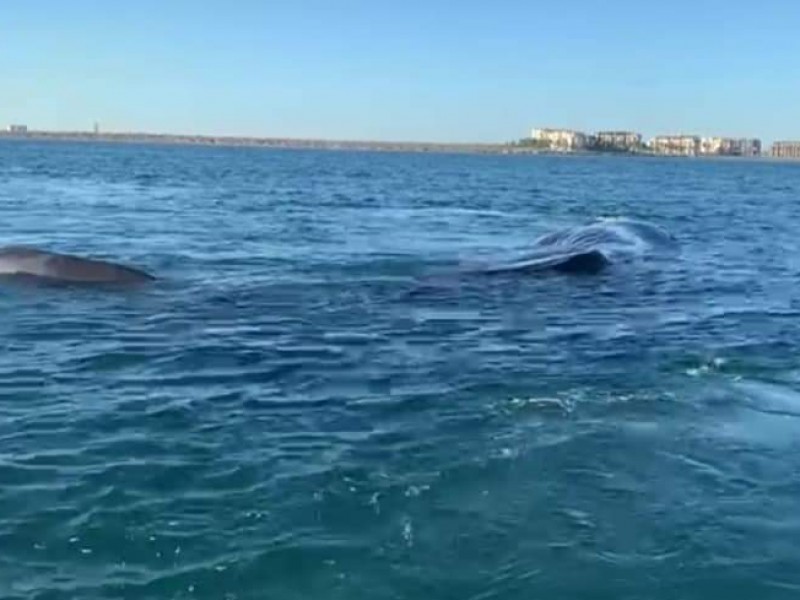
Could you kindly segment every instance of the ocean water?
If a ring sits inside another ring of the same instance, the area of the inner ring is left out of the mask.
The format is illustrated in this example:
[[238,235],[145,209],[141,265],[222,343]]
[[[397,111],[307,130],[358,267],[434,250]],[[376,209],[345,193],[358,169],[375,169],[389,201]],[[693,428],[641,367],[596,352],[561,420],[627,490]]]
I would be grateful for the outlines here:
[[[152,288],[122,291],[1,285],[0,296],[0,599],[83,599],[418,598],[768,599],[800,598],[800,165],[758,161],[393,154],[128,145],[3,142],[0,146],[0,240],[106,257],[143,267],[160,277]],[[542,233],[608,216],[645,219],[670,231],[680,243],[680,255],[660,263],[637,262],[593,276],[511,274],[503,277],[462,277],[461,266],[512,257]]]

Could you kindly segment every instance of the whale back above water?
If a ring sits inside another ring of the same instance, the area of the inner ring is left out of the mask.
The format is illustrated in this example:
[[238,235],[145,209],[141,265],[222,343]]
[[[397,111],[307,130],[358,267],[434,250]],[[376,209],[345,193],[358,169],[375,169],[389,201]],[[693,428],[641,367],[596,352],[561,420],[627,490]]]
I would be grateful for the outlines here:
[[485,273],[552,271],[577,274],[595,274],[618,261],[645,255],[651,252],[672,251],[677,248],[677,241],[671,234],[655,224],[631,219],[611,218],[599,220],[589,224],[564,228],[546,234],[534,240],[531,250],[515,260],[496,264],[480,269]]
[[25,279],[50,283],[89,284],[136,284],[154,280],[153,276],[139,269],[94,258],[86,258],[68,254],[58,253],[27,246],[8,246],[0,248],[0,276]]

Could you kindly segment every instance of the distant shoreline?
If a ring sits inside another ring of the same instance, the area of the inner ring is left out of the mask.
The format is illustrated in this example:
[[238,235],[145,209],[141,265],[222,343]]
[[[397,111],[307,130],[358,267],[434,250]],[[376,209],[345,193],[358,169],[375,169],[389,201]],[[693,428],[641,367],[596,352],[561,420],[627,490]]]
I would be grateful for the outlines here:
[[532,155],[573,157],[609,155],[614,156],[661,158],[747,160],[766,160],[778,162],[798,162],[798,159],[775,157],[765,154],[753,156],[698,155],[694,156],[660,154],[644,151],[629,152],[592,150],[572,151],[562,151],[544,148],[522,146],[514,143],[458,143],[369,141],[227,136],[164,134],[125,132],[127,133],[31,130],[27,132],[0,131],[0,140],[15,141],[90,142],[155,144],[189,146],[193,145],[227,147],[240,147],[274,149],[305,149],[429,153],[489,154],[494,155]]
[[[382,142],[378,141],[335,140],[286,138],[196,135],[138,133],[109,133],[45,131],[29,131],[24,133],[1,131],[0,140],[23,141],[144,143],[170,145],[191,145],[285,149],[358,150],[383,151],[442,152],[505,154],[515,150],[509,144],[493,143]],[[533,153],[527,150],[523,153]]]

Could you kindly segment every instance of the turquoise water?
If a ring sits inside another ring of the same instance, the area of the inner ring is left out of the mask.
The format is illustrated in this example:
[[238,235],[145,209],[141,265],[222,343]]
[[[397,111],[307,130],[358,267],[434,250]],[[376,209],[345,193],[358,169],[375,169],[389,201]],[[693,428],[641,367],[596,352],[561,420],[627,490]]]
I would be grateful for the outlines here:
[[[626,599],[797,598],[800,594],[800,248],[800,166],[767,162],[382,154],[123,145],[4,143],[0,145],[0,215],[3,241],[114,258],[148,269],[162,279],[152,288],[127,292],[4,285],[0,292],[0,595],[4,599],[327,598],[622,598]],[[646,219],[669,230],[681,244],[681,256],[660,264],[636,263],[595,276],[454,277],[461,265],[510,257],[547,230],[614,215]]]

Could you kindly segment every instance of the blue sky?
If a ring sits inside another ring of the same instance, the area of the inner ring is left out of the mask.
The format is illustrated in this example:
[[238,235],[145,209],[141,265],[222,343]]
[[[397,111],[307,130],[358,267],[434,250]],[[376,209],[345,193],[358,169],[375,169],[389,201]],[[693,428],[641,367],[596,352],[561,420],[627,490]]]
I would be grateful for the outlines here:
[[684,132],[712,135],[758,136],[766,141],[800,136],[800,0],[707,0],[650,2],[646,0],[453,0],[285,0],[140,0],[128,2],[73,0],[3,0],[0,9],[0,123],[23,122],[36,129],[90,129],[94,120],[107,130],[331,138],[450,141],[504,141],[522,137],[534,126],[556,126],[590,130],[613,128],[635,129],[645,134]]

